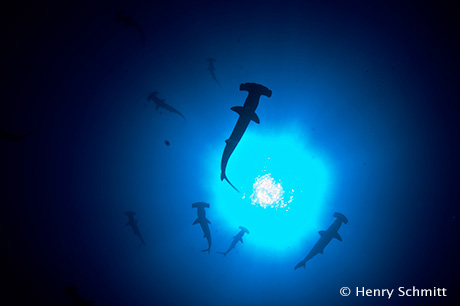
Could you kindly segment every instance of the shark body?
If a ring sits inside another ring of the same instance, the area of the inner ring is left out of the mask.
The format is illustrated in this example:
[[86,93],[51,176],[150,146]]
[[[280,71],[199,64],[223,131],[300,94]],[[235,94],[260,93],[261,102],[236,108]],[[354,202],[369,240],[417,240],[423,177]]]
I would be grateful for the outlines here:
[[232,238],[234,238],[229,248],[226,252],[216,252],[225,256],[234,248],[238,242],[244,243],[243,242],[242,238],[245,233],[248,233],[249,235],[249,231],[245,227],[241,226],[239,226],[240,232],[236,235]]
[[207,69],[210,73],[212,78],[215,80],[219,87],[221,87],[221,86],[215,74],[215,68],[214,63],[216,60],[212,58],[207,58],[206,61],[208,61],[208,67]]
[[210,222],[206,217],[205,207],[208,208],[211,206],[207,203],[202,202],[198,202],[193,204],[192,203],[192,208],[197,208],[197,214],[198,218],[193,222],[193,225],[197,224],[201,224],[200,225],[204,234],[204,236],[207,240],[208,244],[208,248],[204,250],[201,251],[210,253],[211,245],[212,244],[211,239],[211,235],[209,227]]
[[177,114],[183,118],[185,121],[185,117],[175,108],[166,103],[164,99],[161,99],[157,97],[158,92],[157,91],[153,91],[148,97],[147,100],[149,100],[153,101],[156,105],[156,110],[159,110],[157,109],[162,108],[169,111]]
[[31,133],[20,135],[13,134],[7,131],[0,128],[0,137],[10,142],[14,142],[26,139]]
[[226,143],[221,162],[221,180],[226,180],[237,192],[238,190],[228,179],[226,175],[226,169],[228,161],[231,155],[240,141],[250,122],[253,121],[259,125],[260,121],[255,111],[258,106],[261,94],[271,98],[272,91],[262,85],[254,83],[244,83],[240,85],[240,90],[248,91],[248,95],[243,106],[235,106],[230,109],[239,114],[239,118],[229,138],[225,141]]
[[134,21],[132,17],[125,15],[123,11],[118,11],[118,12],[115,17],[115,21],[123,23],[126,27],[131,27],[135,29],[140,35],[142,39],[143,43],[144,48],[146,44],[146,38],[145,33],[141,26],[136,22]]
[[305,265],[308,260],[312,259],[315,255],[319,254],[323,254],[324,249],[330,242],[334,238],[342,242],[341,236],[337,233],[343,223],[347,224],[348,220],[343,214],[335,212],[333,216],[337,218],[333,223],[326,231],[320,231],[319,233],[321,237],[312,249],[305,258],[296,265],[294,269],[297,269],[303,266],[305,269]]
[[[124,225],[129,226],[131,226],[132,230],[133,228],[134,233],[141,241],[141,243],[145,245],[145,241],[144,241],[137,225],[137,223],[138,221],[134,219],[134,215],[136,215],[136,213],[132,211],[129,211],[125,213],[126,217],[127,215],[129,219],[128,222]],[[139,248],[141,246],[140,244]]]

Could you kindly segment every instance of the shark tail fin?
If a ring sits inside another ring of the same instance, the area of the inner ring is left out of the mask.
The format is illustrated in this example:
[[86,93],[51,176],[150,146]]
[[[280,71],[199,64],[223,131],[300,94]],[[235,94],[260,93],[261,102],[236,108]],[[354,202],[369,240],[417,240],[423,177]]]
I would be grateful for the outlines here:
[[218,254],[222,254],[222,255],[226,256],[227,252],[217,252]]
[[221,180],[225,180],[224,179],[230,184],[230,186],[238,192],[240,191],[228,180],[228,179],[225,173],[223,171],[221,174]]
[[304,267],[305,269],[306,260],[303,260],[297,264],[294,268],[294,270],[299,269],[297,268]]

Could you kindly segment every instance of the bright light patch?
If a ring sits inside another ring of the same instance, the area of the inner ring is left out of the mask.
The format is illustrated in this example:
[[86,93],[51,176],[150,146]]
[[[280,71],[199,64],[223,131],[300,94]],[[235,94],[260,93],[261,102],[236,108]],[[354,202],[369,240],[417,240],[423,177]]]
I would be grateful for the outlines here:
[[226,232],[229,237],[236,235],[240,226],[245,226],[250,232],[244,240],[244,248],[254,251],[273,251],[279,254],[304,245],[307,236],[313,235],[316,240],[319,219],[324,207],[329,183],[329,178],[324,161],[313,148],[309,146],[306,138],[301,134],[299,129],[292,128],[281,132],[264,130],[264,134],[256,134],[252,131],[260,126],[250,126],[228,161],[226,174],[229,179],[241,192],[236,192],[227,182],[220,180],[220,165],[225,143],[223,138],[221,145],[211,152],[209,158],[205,159],[210,172],[209,179],[205,185],[209,187],[210,195],[209,199],[211,206],[208,215],[212,215],[214,227]]
[[277,209],[286,207],[287,205],[284,201],[284,191],[282,186],[280,182],[275,182],[270,173],[257,177],[255,182],[253,185],[253,192],[251,195],[251,200],[253,205],[259,205],[264,208],[268,207]]

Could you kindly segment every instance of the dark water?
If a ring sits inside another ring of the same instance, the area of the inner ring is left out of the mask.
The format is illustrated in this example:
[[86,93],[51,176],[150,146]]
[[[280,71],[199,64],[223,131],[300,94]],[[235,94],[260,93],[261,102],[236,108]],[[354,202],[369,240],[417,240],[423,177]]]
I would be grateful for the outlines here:
[[[94,301],[94,305],[294,305],[455,305],[459,300],[458,289],[460,113],[459,105],[457,12],[452,5],[358,1],[315,3],[303,1],[255,2],[200,2],[184,1],[52,2],[16,4],[2,10],[2,73],[1,134],[2,274],[5,305],[72,305],[81,300]],[[271,97],[262,96],[256,112],[261,124],[251,123],[228,163],[227,175],[240,194],[220,179],[220,158],[238,117],[230,108],[243,105],[248,92],[238,90],[241,83],[258,82],[273,91]],[[329,228],[337,211],[350,220],[338,230],[343,241],[334,240],[303,269],[293,270],[320,238],[317,232]],[[284,191],[284,198],[264,210],[253,193],[253,182],[268,173]],[[194,202],[206,202],[212,240],[211,254],[200,252],[208,246],[199,225],[191,225],[197,216]],[[398,287],[423,289],[447,288],[447,297],[398,297]],[[392,297],[356,297],[355,289],[396,289]],[[125,211],[134,211],[145,246],[126,224]],[[250,230],[226,257],[216,253],[229,247],[241,225]],[[146,98],[153,92],[185,116],[160,108]],[[207,58],[214,58],[215,80],[208,69]],[[343,298],[338,291],[347,285],[353,294]],[[68,286],[78,287],[72,295]]]

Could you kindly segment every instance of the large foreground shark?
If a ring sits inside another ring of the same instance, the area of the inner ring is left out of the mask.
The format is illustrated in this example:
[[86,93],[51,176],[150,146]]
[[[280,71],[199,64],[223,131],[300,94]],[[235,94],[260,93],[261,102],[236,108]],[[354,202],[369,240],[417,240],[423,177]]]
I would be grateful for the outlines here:
[[194,225],[199,223],[203,231],[204,235],[208,242],[208,248],[204,250],[201,251],[203,252],[210,252],[211,244],[211,237],[210,230],[208,224],[212,223],[206,218],[206,213],[204,207],[208,208],[211,206],[207,203],[202,202],[198,202],[193,204],[192,203],[192,208],[197,208],[197,214],[198,218],[193,222],[193,226]]
[[226,146],[224,150],[221,162],[221,180],[226,180],[237,192],[238,190],[228,179],[225,172],[228,161],[230,157],[243,135],[251,120],[259,124],[260,121],[255,111],[259,103],[260,96],[264,95],[270,98],[273,92],[263,85],[253,83],[245,83],[240,85],[240,90],[248,91],[248,95],[243,106],[235,106],[230,109],[239,114],[239,118],[229,139],[226,140]]
[[175,113],[179,115],[185,120],[185,118],[178,110],[171,106],[166,103],[164,99],[161,99],[157,97],[158,92],[157,91],[153,91],[148,97],[147,100],[152,100],[156,105],[156,110],[159,110],[157,109],[162,108],[171,112]]
[[[141,235],[138,227],[137,224],[138,221],[134,219],[134,215],[136,215],[136,213],[132,211],[129,211],[124,214],[127,216],[128,216],[129,220],[126,224],[126,226],[131,226],[133,230],[135,235],[138,236],[142,243],[143,244],[145,245],[145,241],[143,239]],[[141,246],[142,245],[138,246],[141,247]]]
[[294,269],[302,267],[306,268],[305,267],[306,262],[312,258],[319,253],[319,254],[323,254],[324,248],[328,245],[330,241],[334,238],[339,239],[337,240],[342,241],[341,236],[337,233],[342,224],[343,223],[347,224],[348,220],[343,214],[335,212],[333,216],[337,218],[333,223],[326,231],[318,231],[321,237],[306,257],[300,262],[296,265]]
[[240,231],[237,235],[232,238],[234,238],[229,248],[226,252],[216,252],[225,256],[235,247],[239,240],[242,244],[243,242],[242,238],[245,233],[248,233],[249,235],[249,231],[244,227],[242,226],[239,226]]

